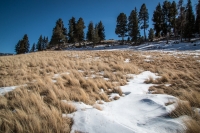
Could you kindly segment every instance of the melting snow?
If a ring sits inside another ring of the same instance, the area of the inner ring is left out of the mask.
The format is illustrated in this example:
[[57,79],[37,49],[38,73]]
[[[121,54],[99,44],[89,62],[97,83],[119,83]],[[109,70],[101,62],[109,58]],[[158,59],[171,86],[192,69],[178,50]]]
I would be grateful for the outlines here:
[[[154,78],[159,77],[148,71],[147,71],[138,75],[134,75],[134,79],[131,79],[126,86],[122,86],[121,88],[125,95],[118,100],[106,103],[100,106],[104,109],[101,111],[96,109],[89,105],[82,103],[73,102],[77,109],[77,111],[73,113],[68,115],[68,117],[73,117],[74,121],[71,132],[72,133],[76,131],[82,132],[97,133],[157,133],[169,133],[177,132],[177,130],[182,130],[183,126],[180,119],[171,119],[166,116],[169,111],[173,108],[173,105],[165,106],[168,101],[175,101],[176,99],[175,97],[167,95],[162,95],[148,94],[148,88],[153,84],[144,84],[145,79],[146,79],[150,76]],[[111,97],[116,96],[116,94],[112,94]]]

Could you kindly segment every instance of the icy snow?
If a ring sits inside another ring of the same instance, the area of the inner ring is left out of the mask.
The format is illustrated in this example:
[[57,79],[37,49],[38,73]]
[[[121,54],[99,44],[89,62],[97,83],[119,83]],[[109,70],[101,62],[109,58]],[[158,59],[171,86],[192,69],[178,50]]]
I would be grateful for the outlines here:
[[[175,97],[167,95],[162,95],[148,94],[148,88],[153,84],[145,84],[144,81],[150,76],[154,78],[159,78],[155,74],[147,71],[137,75],[133,75],[134,78],[130,80],[126,86],[122,86],[121,88],[125,95],[125,96],[121,97],[117,100],[99,105],[103,110],[101,111],[96,109],[89,105],[83,103],[73,102],[77,109],[77,111],[71,114],[67,115],[68,117],[72,117],[74,121],[71,132],[72,133],[76,132],[74,131],[93,133],[162,133],[169,133],[177,132],[177,130],[182,130],[184,126],[181,123],[181,119],[172,119],[167,117],[167,113],[173,108],[173,105],[165,106],[165,103],[172,101],[176,101]],[[115,93],[110,96],[115,96]]]
[[0,87],[0,95],[3,95],[8,92],[12,91],[18,87],[19,86],[12,86],[8,87]]

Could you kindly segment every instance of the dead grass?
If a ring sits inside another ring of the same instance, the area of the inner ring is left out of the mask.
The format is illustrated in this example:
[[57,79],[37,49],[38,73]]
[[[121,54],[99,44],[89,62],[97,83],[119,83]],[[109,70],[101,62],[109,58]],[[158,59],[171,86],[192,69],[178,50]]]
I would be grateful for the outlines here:
[[98,110],[102,111],[103,110],[101,106],[99,104],[95,104],[92,106]]
[[[163,93],[175,96],[185,101],[189,101],[185,104],[180,104],[172,115],[173,116],[179,116],[183,114],[191,115],[192,121],[194,123],[192,129],[187,123],[188,131],[192,131],[195,124],[199,126],[198,116],[193,113],[188,113],[195,107],[200,108],[200,70],[200,63],[195,60],[200,60],[200,58],[193,58],[191,54],[183,57],[179,54],[180,59],[167,53],[147,52],[119,51],[90,51],[78,52],[74,51],[54,52],[46,51],[44,52],[33,53],[22,55],[0,57],[0,87],[11,86],[26,85],[28,86],[21,87],[0,97],[0,132],[28,132],[27,129],[31,132],[70,132],[72,120],[68,118],[62,118],[62,113],[70,113],[76,110],[70,103],[63,103],[62,100],[71,101],[81,101],[93,105],[97,100],[110,101],[108,97],[109,93],[117,93],[122,96],[122,91],[118,86],[126,84],[129,78],[126,74],[137,74],[143,71],[151,71],[161,76],[161,78],[155,80],[151,77],[145,82],[157,84],[149,89],[152,93],[159,94],[163,94]],[[149,54],[154,59],[150,62],[145,62],[144,60]],[[124,63],[124,59],[130,59],[130,62]],[[188,111],[184,112],[180,107],[184,107]],[[53,78],[54,74],[61,74],[57,77]],[[104,78],[102,77],[110,79],[108,80],[102,79]],[[165,84],[170,84],[169,86],[165,86]],[[54,84],[52,79],[56,81]],[[104,92],[101,92],[102,88]]]

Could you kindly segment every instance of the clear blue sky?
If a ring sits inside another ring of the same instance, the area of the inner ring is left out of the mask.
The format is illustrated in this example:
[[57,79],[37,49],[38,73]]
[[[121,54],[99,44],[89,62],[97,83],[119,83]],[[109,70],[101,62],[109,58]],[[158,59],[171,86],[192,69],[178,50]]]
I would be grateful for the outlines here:
[[[86,34],[88,23],[92,20],[94,24],[99,22],[101,20],[105,27],[106,39],[119,39],[115,33],[116,19],[120,12],[124,12],[128,17],[131,11],[136,7],[138,11],[143,3],[145,3],[148,9],[149,13],[149,23],[152,28],[152,21],[151,23],[152,14],[156,7],[159,2],[163,3],[164,0],[0,0],[0,52],[14,53],[14,48],[18,40],[22,39],[24,34],[28,34],[30,45],[37,42],[40,35],[48,36],[50,40],[52,34],[52,30],[55,25],[56,21],[60,18],[64,21],[64,25],[68,30],[68,21],[72,16],[76,18],[77,21],[79,17],[82,17],[84,20],[86,28],[85,32]],[[197,0],[192,0],[193,4],[197,3]]]

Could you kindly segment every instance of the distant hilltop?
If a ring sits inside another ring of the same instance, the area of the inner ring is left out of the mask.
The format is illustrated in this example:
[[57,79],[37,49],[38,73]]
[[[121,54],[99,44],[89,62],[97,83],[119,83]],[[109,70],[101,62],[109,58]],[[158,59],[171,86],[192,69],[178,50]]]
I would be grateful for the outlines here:
[[0,53],[0,56],[4,56],[15,55],[13,53]]

